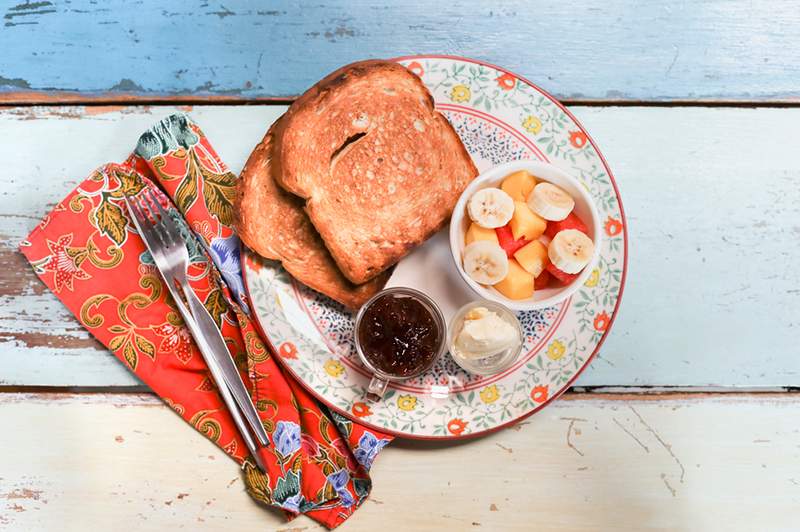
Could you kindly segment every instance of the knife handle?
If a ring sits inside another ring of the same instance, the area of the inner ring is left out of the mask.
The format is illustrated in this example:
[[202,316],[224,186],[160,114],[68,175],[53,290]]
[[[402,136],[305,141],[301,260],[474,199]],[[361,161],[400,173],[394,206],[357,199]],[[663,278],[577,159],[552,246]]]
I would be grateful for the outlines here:
[[222,370],[217,363],[216,358],[212,355],[212,351],[190,311],[184,304],[176,290],[172,286],[168,285],[176,305],[186,324],[211,373],[212,377],[217,384],[217,389],[246,445],[258,467],[263,471],[268,472],[258,453],[258,448],[250,433],[234,398],[224,382]]
[[183,282],[181,287],[186,297],[192,315],[200,330],[203,337],[207,342],[211,349],[212,356],[216,359],[222,371],[223,381],[230,391],[239,407],[262,446],[269,446],[269,439],[250,397],[247,392],[238,369],[228,349],[224,339],[213,318],[199,298],[187,283]]

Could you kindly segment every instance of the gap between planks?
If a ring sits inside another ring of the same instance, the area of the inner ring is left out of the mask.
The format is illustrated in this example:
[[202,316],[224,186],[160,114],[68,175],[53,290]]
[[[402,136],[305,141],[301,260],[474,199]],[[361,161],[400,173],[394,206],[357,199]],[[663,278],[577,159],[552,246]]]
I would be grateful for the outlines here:
[[[601,400],[610,401],[654,401],[710,399],[732,397],[762,399],[796,396],[800,397],[800,387],[768,388],[721,388],[713,390],[701,388],[683,387],[673,390],[662,388],[622,387],[580,387],[569,390],[556,400],[561,401]],[[85,386],[81,387],[24,385],[22,386],[0,386],[0,399],[11,394],[34,396],[64,397],[102,395],[141,396],[157,399],[156,394],[143,386]]]
[[[190,95],[168,95],[162,96],[127,94],[107,94],[91,95],[68,93],[61,94],[35,93],[0,93],[0,109],[17,107],[56,106],[66,107],[75,106],[163,106],[190,105],[240,106],[245,105],[289,105],[299,96],[285,97],[242,98],[210,95],[201,97]],[[800,107],[800,99],[782,99],[766,101],[755,100],[707,99],[651,100],[593,99],[570,98],[558,100],[566,106],[601,107],[692,107],[727,108],[793,108]]]

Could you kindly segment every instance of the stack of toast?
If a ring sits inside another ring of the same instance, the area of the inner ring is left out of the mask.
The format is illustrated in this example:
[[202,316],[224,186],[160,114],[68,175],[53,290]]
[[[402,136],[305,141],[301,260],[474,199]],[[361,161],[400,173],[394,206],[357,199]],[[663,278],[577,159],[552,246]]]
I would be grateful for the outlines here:
[[434,109],[433,98],[418,77],[398,63],[372,59],[348,65],[330,74],[296,100],[282,117],[274,123],[246,163],[237,187],[236,222],[239,235],[246,245],[261,256],[279,261],[295,279],[351,308],[357,308],[384,286],[395,263],[446,225],[456,201],[467,184],[477,175],[477,170],[450,123]]

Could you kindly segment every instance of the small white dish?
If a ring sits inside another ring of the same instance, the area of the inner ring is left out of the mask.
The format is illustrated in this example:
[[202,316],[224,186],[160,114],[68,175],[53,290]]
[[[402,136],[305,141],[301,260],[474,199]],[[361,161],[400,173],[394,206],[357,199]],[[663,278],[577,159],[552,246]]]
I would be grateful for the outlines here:
[[[537,310],[558,304],[571,296],[584,284],[598,260],[602,243],[601,223],[598,212],[587,190],[578,180],[561,169],[551,164],[532,160],[519,160],[495,166],[474,179],[463,192],[455,206],[450,222],[449,237],[452,256],[461,277],[473,291],[481,297],[501,304],[518,311]],[[484,286],[471,279],[463,269],[462,257],[465,244],[465,235],[471,222],[466,211],[467,202],[476,191],[489,187],[498,187],[506,176],[518,170],[526,170],[539,180],[552,183],[560,187],[570,194],[575,201],[574,213],[586,224],[594,244],[594,253],[589,263],[571,284],[561,287],[550,287],[538,290],[530,298],[518,300],[509,299],[493,288]]]
[[[513,311],[495,302],[486,300],[477,300],[466,304],[458,310],[448,325],[448,349],[451,357],[460,367],[474,374],[486,376],[496,374],[506,370],[518,360],[523,344],[523,330],[519,320]],[[512,326],[517,334],[517,340],[514,344],[487,357],[479,358],[471,358],[464,356],[456,346],[456,341],[464,326],[464,317],[470,311],[479,307],[483,307],[496,314]]]

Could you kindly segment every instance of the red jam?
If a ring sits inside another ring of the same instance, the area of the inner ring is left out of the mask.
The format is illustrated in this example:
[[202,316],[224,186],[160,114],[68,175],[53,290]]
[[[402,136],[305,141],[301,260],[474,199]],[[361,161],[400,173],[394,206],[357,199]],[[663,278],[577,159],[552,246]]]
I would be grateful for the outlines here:
[[443,333],[430,310],[422,303],[416,299],[407,295],[388,293],[373,301],[362,316],[357,333],[363,354],[374,368],[390,376],[403,377],[413,376],[427,368],[438,354]]

